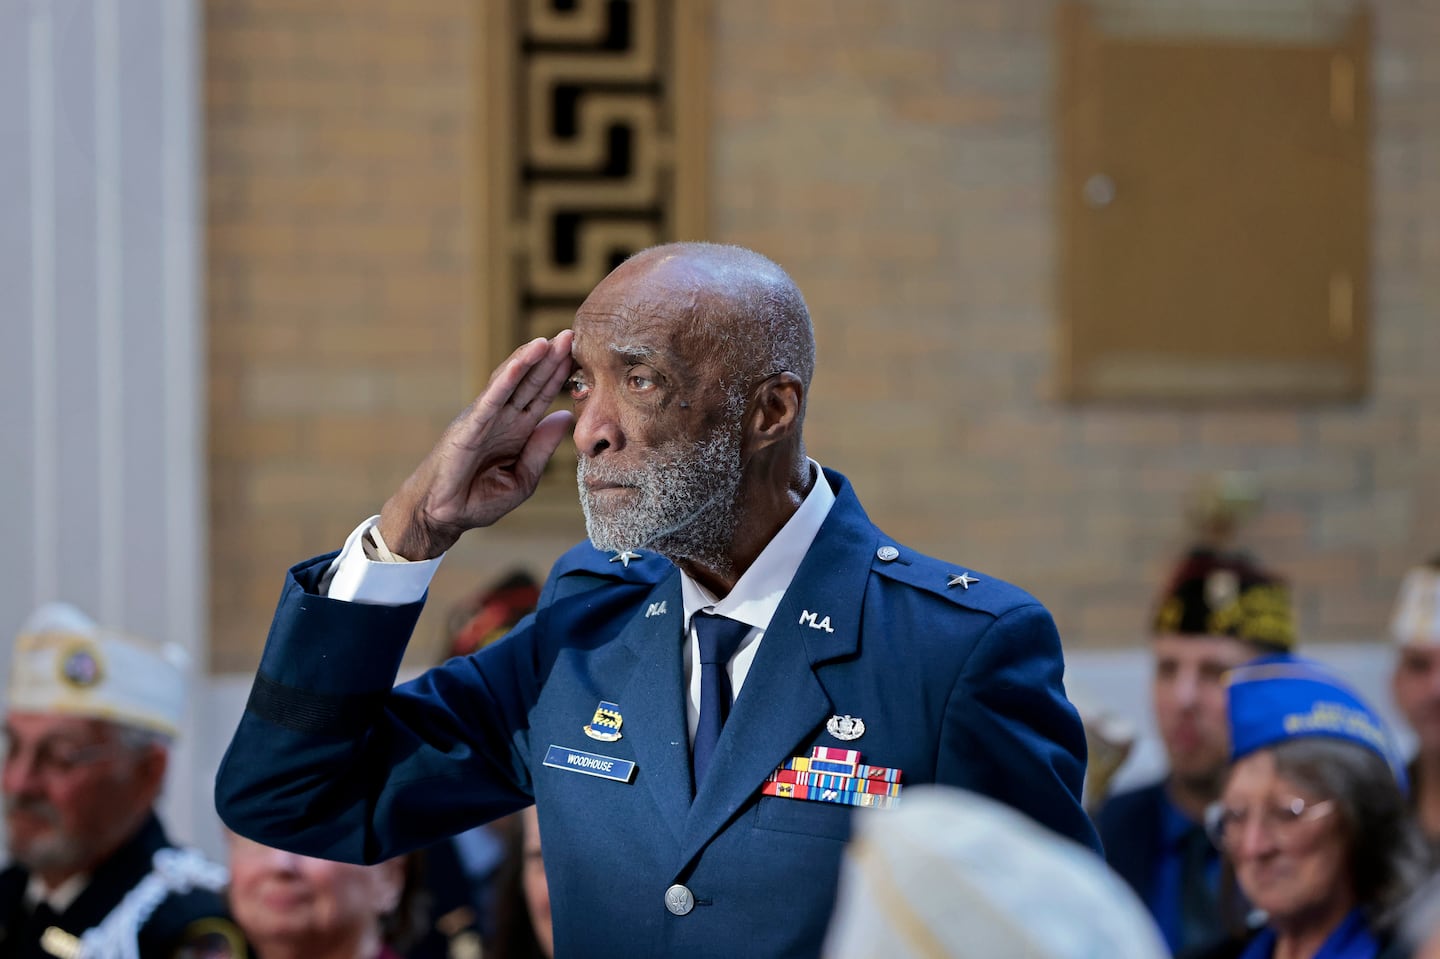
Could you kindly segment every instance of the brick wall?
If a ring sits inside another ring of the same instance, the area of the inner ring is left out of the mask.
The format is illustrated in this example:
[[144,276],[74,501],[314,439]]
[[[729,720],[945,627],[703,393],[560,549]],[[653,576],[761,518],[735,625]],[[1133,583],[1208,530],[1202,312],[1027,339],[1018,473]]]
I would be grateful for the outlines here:
[[[1052,181],[1052,4],[1038,0],[929,0],[885,5],[862,0],[727,0],[713,4],[712,235],[777,257],[802,285],[816,320],[821,355],[807,430],[811,455],[849,474],[875,520],[906,543],[1026,585],[1052,607],[1070,646],[1125,646],[1138,638],[1156,585],[1186,540],[1179,502],[1197,478],[1219,469],[1252,468],[1266,484],[1266,510],[1244,536],[1261,559],[1294,579],[1307,639],[1366,639],[1379,633],[1400,571],[1440,547],[1440,374],[1440,287],[1423,281],[1440,263],[1440,65],[1425,53],[1440,41],[1440,19],[1419,0],[1377,4],[1373,360],[1372,395],[1359,405],[1213,410],[1074,408],[1057,402]],[[475,297],[469,264],[478,218],[473,168],[484,139],[474,111],[475,5],[461,0],[212,0],[207,4],[212,620],[215,670],[252,669],[286,564],[338,545],[355,522],[374,511],[469,397]],[[580,524],[534,530],[513,519],[464,542],[443,566],[411,660],[435,656],[443,607],[462,592],[518,563],[539,570],[580,534]]]
[[[213,669],[252,670],[288,564],[339,546],[355,523],[376,511],[462,406],[479,374],[469,362],[474,302],[471,267],[475,214],[474,3],[463,0],[213,0],[207,4],[206,69],[209,198],[210,464]],[[437,599],[417,634],[416,663],[437,654],[443,605],[475,582],[512,560],[542,569],[581,533],[578,525],[568,533],[519,538],[500,528],[483,543],[475,536],[448,559],[436,585]]]

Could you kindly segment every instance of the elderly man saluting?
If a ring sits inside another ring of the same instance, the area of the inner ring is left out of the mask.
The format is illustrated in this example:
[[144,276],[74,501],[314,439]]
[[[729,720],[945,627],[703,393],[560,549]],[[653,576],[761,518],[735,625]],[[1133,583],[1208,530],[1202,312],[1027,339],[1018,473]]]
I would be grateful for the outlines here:
[[72,606],[51,603],[33,614],[15,644],[4,724],[3,795],[11,866],[0,873],[0,954],[11,959],[170,959],[244,957],[246,948],[219,895],[226,872],[193,852],[172,848],[153,809],[163,785],[170,743],[182,718],[185,689],[179,654],[100,628]]
[[[373,863],[535,802],[543,835],[558,956],[811,956],[819,953],[852,816],[885,815],[910,783],[942,782],[987,794],[1092,847],[1098,844],[1079,801],[1084,765],[1083,728],[1063,692],[1060,642],[1049,614],[1029,595],[969,567],[940,562],[901,546],[870,523],[848,481],[806,457],[801,430],[815,360],[811,322],[800,292],[780,267],[748,249],[678,243],[641,252],[618,267],[585,300],[570,331],[519,347],[374,519],[361,525],[338,556],[323,556],[291,570],[247,708],[218,776],[217,806],[235,832],[312,855]],[[492,524],[525,500],[572,422],[589,540],[556,563],[536,611],[499,642],[393,690],[392,682],[434,566],[464,531]],[[575,410],[545,413],[563,389]]]

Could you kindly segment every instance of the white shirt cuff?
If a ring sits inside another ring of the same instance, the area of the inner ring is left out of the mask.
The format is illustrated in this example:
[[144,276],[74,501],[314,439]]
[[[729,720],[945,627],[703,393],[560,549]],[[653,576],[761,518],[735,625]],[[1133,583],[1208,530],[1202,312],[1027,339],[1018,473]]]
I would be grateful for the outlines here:
[[329,598],[342,601],[395,606],[416,602],[423,598],[443,557],[428,560],[404,562],[379,562],[367,558],[363,545],[364,537],[380,520],[377,514],[362,522],[348,537],[344,547],[327,572],[328,587],[321,586]]

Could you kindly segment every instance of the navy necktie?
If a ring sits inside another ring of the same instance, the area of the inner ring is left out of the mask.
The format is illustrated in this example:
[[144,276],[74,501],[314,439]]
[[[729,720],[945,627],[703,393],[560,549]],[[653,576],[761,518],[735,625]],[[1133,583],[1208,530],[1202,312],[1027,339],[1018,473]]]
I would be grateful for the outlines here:
[[1210,946],[1223,935],[1224,929],[1217,902],[1216,892],[1211,883],[1211,862],[1219,855],[1201,826],[1195,825],[1186,834],[1181,845],[1181,893],[1180,952],[1187,952],[1202,946]]
[[693,622],[698,637],[701,694],[699,717],[694,739],[692,760],[695,786],[699,789],[712,758],[724,723],[729,713],[732,697],[726,666],[751,628],[748,624],[717,615],[701,612],[694,615]]

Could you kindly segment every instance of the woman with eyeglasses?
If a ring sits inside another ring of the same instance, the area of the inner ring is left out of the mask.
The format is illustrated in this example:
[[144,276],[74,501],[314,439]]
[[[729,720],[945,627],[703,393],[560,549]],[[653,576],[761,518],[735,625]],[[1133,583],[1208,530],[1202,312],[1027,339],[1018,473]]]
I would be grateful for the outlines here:
[[1424,875],[1424,846],[1406,807],[1404,769],[1381,720],[1344,682],[1319,664],[1291,656],[1269,656],[1231,671],[1228,695],[1232,761],[1221,797],[1207,812],[1207,829],[1226,859],[1228,886],[1251,905],[1251,927],[1223,945],[1200,954],[1209,959],[1392,959],[1406,953],[1391,937],[1398,910]]

